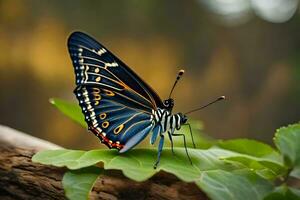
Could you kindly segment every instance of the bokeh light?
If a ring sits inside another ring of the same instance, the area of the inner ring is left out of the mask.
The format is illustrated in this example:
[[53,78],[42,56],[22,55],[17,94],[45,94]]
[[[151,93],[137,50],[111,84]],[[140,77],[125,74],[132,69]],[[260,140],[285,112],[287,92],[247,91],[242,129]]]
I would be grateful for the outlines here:
[[275,23],[282,23],[287,21],[297,12],[299,0],[199,0],[199,2],[203,4],[212,12],[217,15],[219,21],[220,21],[225,25],[239,25],[247,22],[254,17],[254,13],[259,17],[267,21]]

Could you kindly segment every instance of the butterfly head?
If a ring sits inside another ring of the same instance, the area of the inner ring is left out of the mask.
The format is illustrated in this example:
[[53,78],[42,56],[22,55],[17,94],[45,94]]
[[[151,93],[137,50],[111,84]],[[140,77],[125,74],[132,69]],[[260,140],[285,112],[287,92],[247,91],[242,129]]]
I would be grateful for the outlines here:
[[165,109],[169,110],[173,110],[172,109],[174,106],[174,99],[170,98],[168,99],[167,99],[163,101],[163,106],[164,104]]

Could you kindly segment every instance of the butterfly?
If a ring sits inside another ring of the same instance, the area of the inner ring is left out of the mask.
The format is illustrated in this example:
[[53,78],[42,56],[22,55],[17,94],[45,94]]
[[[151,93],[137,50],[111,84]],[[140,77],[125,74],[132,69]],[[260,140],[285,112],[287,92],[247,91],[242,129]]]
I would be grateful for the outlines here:
[[[193,110],[184,114],[180,113],[173,114],[172,111],[174,105],[174,101],[171,97],[172,92],[184,71],[180,70],[171,91],[168,99],[162,101],[158,94],[130,68],[106,48],[90,36],[81,32],[73,32],[68,39],[68,49],[74,67],[76,87],[74,91],[85,118],[89,130],[97,136],[101,142],[111,148],[118,149],[121,154],[131,149],[141,142],[148,134],[152,133],[149,143],[154,144],[159,136],[158,153],[154,168],[159,164],[165,138],[165,133],[167,133],[171,142],[173,152],[173,136],[179,136],[183,137],[185,147],[188,158],[191,162],[186,146],[185,134],[174,133],[184,125],[188,125],[187,120],[186,114],[199,109]],[[214,102],[219,100],[224,97],[220,97]]]

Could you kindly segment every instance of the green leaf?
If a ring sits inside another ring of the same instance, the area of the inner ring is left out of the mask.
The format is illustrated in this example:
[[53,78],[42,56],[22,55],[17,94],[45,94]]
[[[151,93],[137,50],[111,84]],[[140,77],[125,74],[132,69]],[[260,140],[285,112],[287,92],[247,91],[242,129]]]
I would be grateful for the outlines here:
[[237,162],[241,164],[249,169],[254,171],[259,175],[266,179],[274,180],[275,179],[283,176],[286,174],[287,170],[283,164],[274,161],[262,158],[258,158],[253,156],[244,155],[241,155],[237,156],[233,156],[225,157],[224,160],[231,162]]
[[225,162],[219,158],[232,156],[240,154],[231,151],[218,148],[211,148],[206,150],[192,149],[188,149],[194,165],[189,164],[184,148],[175,148],[175,157],[172,153],[170,149],[165,149],[162,154],[161,162],[157,170],[153,169],[153,165],[156,159],[157,153],[157,149],[134,149],[129,152],[124,154],[120,154],[116,151],[112,150],[105,150],[101,149],[88,151],[70,150],[65,149],[61,150],[48,150],[37,153],[32,159],[35,162],[57,166],[65,166],[71,169],[78,169],[92,166],[100,162],[104,164],[104,169],[114,169],[121,170],[126,177],[136,181],[143,181],[148,179],[161,170],[173,174],[183,181],[188,182],[194,182],[212,198],[217,200],[221,197],[233,197],[236,199],[246,200],[237,193],[250,193],[255,192],[255,199],[264,195],[267,190],[271,187],[269,183],[248,170],[246,174],[238,173],[237,169],[244,169],[239,166],[232,163]]
[[170,149],[166,149],[163,151],[160,164],[156,170],[153,169],[153,165],[156,161],[157,153],[157,149],[134,149],[127,153],[121,154],[114,150],[106,150],[102,149],[89,151],[69,150],[65,149],[61,150],[49,150],[40,152],[33,156],[32,161],[52,165],[60,167],[65,166],[71,169],[78,169],[94,165],[100,162],[104,162],[104,169],[116,169],[121,170],[127,177],[137,181],[144,181],[152,176],[160,170],[166,171],[175,175],[183,181],[190,182],[198,179],[201,171],[220,169],[229,170],[235,169],[238,167],[220,160],[221,157],[235,155],[235,153],[230,151],[212,148],[207,150],[188,149],[190,155],[193,161],[193,165],[190,164],[187,158],[184,148],[175,148],[175,156],[173,156]]
[[226,149],[240,153],[240,155],[226,157],[223,159],[232,162],[238,162],[251,170],[253,170],[259,175],[267,179],[275,179],[279,176],[283,176],[287,170],[284,166],[280,154],[274,149],[268,145],[254,140],[244,139],[233,139],[235,140],[219,141],[218,146]]
[[268,158],[273,159],[280,162],[281,161],[279,153],[274,149],[270,146],[264,143],[255,140],[245,139],[232,139],[234,140],[219,141],[218,146],[222,147],[221,148],[230,150],[244,154],[245,154],[256,157]]
[[254,174],[249,171],[241,171],[229,172],[222,170],[214,170],[210,171],[202,172],[200,179],[196,183],[211,199],[216,200],[261,200],[267,194],[272,190],[273,186],[269,182]]
[[84,119],[84,115],[82,113],[80,106],[77,104],[73,103],[63,100],[56,98],[52,98],[48,101],[64,114],[73,120],[78,123],[82,126],[86,128],[87,128],[87,125]]
[[286,127],[282,127],[276,131],[274,140],[275,144],[284,157],[285,164],[291,168],[300,166],[300,124],[293,124],[295,125],[290,125]]
[[102,169],[95,167],[88,167],[90,168],[85,168],[77,170],[71,171],[69,171],[64,174],[62,182],[65,193],[68,199],[73,200],[84,200],[88,199],[89,194],[95,182],[101,173]]
[[293,188],[291,188],[285,185],[283,185],[276,188],[269,194],[263,199],[266,200],[300,200],[300,190]]

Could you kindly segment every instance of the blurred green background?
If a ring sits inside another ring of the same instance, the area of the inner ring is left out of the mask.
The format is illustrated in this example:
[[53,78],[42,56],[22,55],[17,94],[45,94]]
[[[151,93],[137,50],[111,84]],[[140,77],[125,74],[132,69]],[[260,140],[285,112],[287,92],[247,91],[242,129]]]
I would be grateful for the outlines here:
[[92,35],[124,61],[158,92],[162,98],[166,98],[170,90],[178,70],[182,68],[187,71],[174,92],[175,104],[175,112],[183,112],[202,105],[220,95],[226,95],[228,99],[199,112],[193,114],[189,117],[203,121],[206,133],[217,138],[248,137],[270,142],[276,128],[299,121],[300,117],[300,17],[298,0],[201,0],[195,1],[173,0],[161,1],[157,0],[97,1],[76,1],[0,0],[0,123],[20,130],[69,148],[94,148],[100,146],[98,140],[91,134],[61,114],[48,103],[49,97],[58,97],[76,101],[72,92],[75,86],[72,66],[66,47],[67,36],[74,30],[80,30]]

